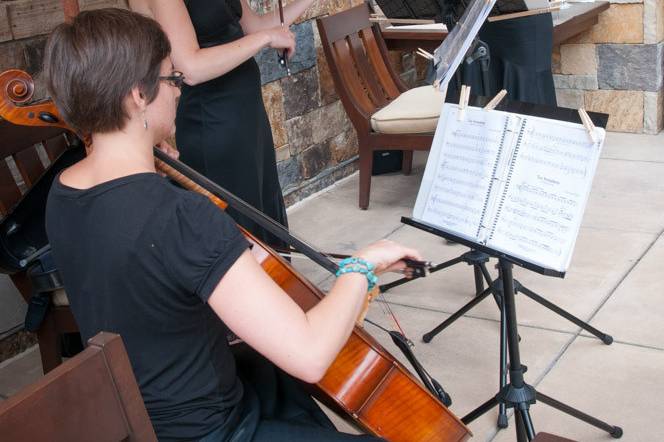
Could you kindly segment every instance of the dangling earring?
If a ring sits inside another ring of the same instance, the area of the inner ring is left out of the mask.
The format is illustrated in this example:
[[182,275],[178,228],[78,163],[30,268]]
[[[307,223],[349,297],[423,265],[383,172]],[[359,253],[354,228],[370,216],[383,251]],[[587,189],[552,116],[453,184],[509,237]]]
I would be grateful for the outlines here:
[[143,116],[144,121],[143,125],[145,130],[149,129],[148,128],[148,122],[146,117],[145,116],[145,112],[144,110],[142,114]]

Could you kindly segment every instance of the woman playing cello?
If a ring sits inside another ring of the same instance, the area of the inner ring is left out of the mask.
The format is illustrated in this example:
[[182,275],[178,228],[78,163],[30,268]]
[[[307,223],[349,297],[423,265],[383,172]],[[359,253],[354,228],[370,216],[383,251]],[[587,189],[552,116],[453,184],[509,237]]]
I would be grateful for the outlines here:
[[90,134],[93,148],[86,158],[61,173],[55,180],[47,204],[47,233],[84,340],[103,330],[119,333],[124,341],[144,400],[159,439],[216,441],[305,440],[329,441],[374,438],[337,433],[293,378],[280,372],[273,377],[266,361],[239,368],[226,340],[228,329],[284,372],[309,383],[321,378],[348,338],[376,274],[405,268],[404,259],[421,259],[418,252],[385,240],[356,252],[346,266],[342,264],[336,282],[325,299],[305,313],[268,276],[254,258],[245,239],[230,218],[202,196],[175,187],[155,172],[152,147],[172,134],[182,74],[172,69],[169,40],[154,20],[125,10],[107,9],[80,13],[71,24],[59,25],[48,40],[45,66],[49,90],[66,122],[81,134]]

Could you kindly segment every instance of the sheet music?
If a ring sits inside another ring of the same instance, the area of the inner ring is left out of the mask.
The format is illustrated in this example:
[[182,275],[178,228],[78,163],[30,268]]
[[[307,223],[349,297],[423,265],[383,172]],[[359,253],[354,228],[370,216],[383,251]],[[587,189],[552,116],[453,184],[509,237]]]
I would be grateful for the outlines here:
[[509,186],[496,215],[494,227],[487,243],[490,247],[505,251],[534,263],[562,271],[567,268],[578,232],[598,160],[605,131],[597,128],[598,142],[593,143],[584,127],[579,125],[527,116],[521,150],[516,156],[509,182]]
[[432,224],[444,226],[454,233],[473,240],[477,237],[481,219],[486,210],[487,200],[508,115],[503,113],[494,117],[489,113],[477,108],[466,108],[464,121],[458,121],[458,106],[451,104],[445,104],[440,118],[415,210],[415,217]]
[[562,272],[568,267],[597,165],[605,134],[603,129],[595,129],[596,143],[582,125],[547,119],[467,107],[464,118],[458,119],[458,105],[444,104],[412,217],[451,233],[531,263]]

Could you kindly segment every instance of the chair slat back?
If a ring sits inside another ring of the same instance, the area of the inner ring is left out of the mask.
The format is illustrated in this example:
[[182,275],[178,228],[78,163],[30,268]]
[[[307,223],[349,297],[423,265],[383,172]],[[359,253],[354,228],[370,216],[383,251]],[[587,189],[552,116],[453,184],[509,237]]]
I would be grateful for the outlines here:
[[66,149],[70,147],[70,144],[67,136],[60,135],[53,138],[48,139],[43,142],[44,148],[49,159],[51,163],[55,161]]
[[43,127],[31,127],[15,125],[0,119],[0,138],[2,142],[0,146],[0,220],[9,213],[27,191],[31,187],[36,183],[55,159],[69,147],[68,132],[61,128]]
[[[365,50],[364,43],[358,32],[357,34],[352,34],[347,37],[352,52],[353,60],[360,78],[361,82],[365,85],[365,89],[369,98],[376,107],[383,107],[389,102],[389,98],[378,81],[378,76],[376,72],[369,63],[367,54]],[[359,32],[365,33],[366,29]]]
[[88,348],[56,368],[33,384],[0,404],[0,433],[4,440],[63,442],[77,440],[93,440],[99,442],[111,442],[128,441],[132,442],[157,441],[143,402],[122,341],[118,335],[102,332],[90,340]]
[[334,69],[338,70],[337,74],[343,86],[337,87],[337,90],[340,94],[342,98],[346,96],[354,110],[367,119],[375,112],[376,106],[368,95],[365,86],[361,81],[361,77],[354,62],[349,43],[346,39],[335,42],[332,48],[333,62],[329,63],[330,69]]
[[387,96],[393,99],[400,95],[406,88],[400,81],[395,80],[396,76],[389,65],[385,62],[387,50],[381,36],[379,41],[375,36],[379,31],[377,26],[372,26],[372,28],[362,30],[361,34],[371,65],[376,69],[376,73]]
[[4,217],[9,212],[9,208],[16,204],[22,195],[22,193],[6,161],[0,161],[0,218]]
[[18,152],[13,157],[15,163],[26,186],[31,187],[39,178],[43,174],[45,170],[44,164],[42,162],[37,151],[37,146],[33,146]]
[[356,126],[361,122],[366,127],[372,114],[398,96],[405,88],[389,65],[385,46],[377,27],[373,26],[369,19],[369,10],[367,4],[363,4],[334,15],[318,19],[318,26],[323,46],[336,88],[347,112]]

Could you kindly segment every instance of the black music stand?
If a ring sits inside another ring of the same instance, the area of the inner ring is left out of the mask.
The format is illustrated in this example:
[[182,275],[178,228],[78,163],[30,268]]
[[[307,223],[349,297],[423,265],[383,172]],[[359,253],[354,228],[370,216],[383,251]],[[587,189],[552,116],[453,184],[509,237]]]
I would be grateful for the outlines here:
[[[423,342],[428,343],[439,333],[456,321],[490,295],[492,295],[501,313],[500,360],[499,377],[501,390],[507,383],[507,331],[503,308],[503,284],[500,277],[494,280],[490,276],[486,264],[493,252],[484,250],[476,244],[447,233],[444,237],[453,242],[457,242],[469,246],[471,250],[458,257],[432,267],[430,273],[445,269],[462,261],[474,266],[476,293],[474,298],[429,332],[423,335]],[[577,123],[580,121],[576,110],[514,101],[506,99],[498,105],[497,109],[510,112],[555,119]],[[602,332],[568,312],[562,309],[516,281],[513,282],[516,291],[523,294],[602,340],[607,346],[614,342],[611,336]],[[508,424],[505,403],[499,403],[499,412],[497,423],[498,428],[506,428]],[[418,279],[416,277],[411,279],[403,278],[380,286],[381,292]],[[590,115],[596,126],[606,127],[608,115],[590,112]],[[428,231],[429,227],[409,218],[402,218],[402,222],[440,236],[436,231]],[[473,96],[470,101],[470,105],[482,107],[489,101],[490,97]],[[538,272],[548,276],[561,277],[565,274],[535,266]],[[446,102],[459,102],[458,90],[455,95],[446,96]],[[521,266],[528,264],[515,258]],[[487,282],[487,289],[484,288],[483,279]]]
[[[487,297],[492,294],[501,312],[500,363],[500,392],[506,391],[510,385],[507,381],[508,348],[510,352],[510,367],[520,366],[521,373],[512,375],[510,370],[510,383],[514,385],[522,384],[524,367],[520,363],[518,352],[518,336],[515,317],[511,325],[509,315],[509,305],[517,291],[525,295],[599,338],[604,343],[608,345],[614,340],[611,336],[600,331],[540,296],[513,279],[511,271],[512,262],[530,270],[549,276],[563,277],[564,273],[558,272],[532,264],[515,257],[508,257],[502,253],[444,231],[425,223],[403,216],[402,222],[454,242],[465,245],[487,257],[499,258],[498,266],[500,274],[497,279],[489,283],[487,289],[480,292],[469,302],[432,330],[423,335],[423,341],[428,343],[439,333]],[[505,99],[495,109],[516,113],[578,123],[580,122],[577,110],[515,101]],[[618,427],[614,427],[541,394],[537,393],[537,399],[609,432],[615,437],[620,437],[622,430]],[[506,399],[497,396],[465,417],[468,423],[488,411],[492,406],[499,405],[498,428],[507,428],[506,409],[515,405]],[[606,127],[608,114],[589,113],[596,126]],[[490,97],[471,97],[470,104],[481,108],[489,101]],[[445,101],[458,103],[458,96],[448,96]],[[512,339],[516,339],[516,355],[512,356]],[[511,269],[506,273],[506,261]],[[484,274],[488,274],[483,263]],[[518,416],[517,421],[523,418]]]
[[[509,355],[509,383],[501,379],[501,387],[498,393],[462,418],[462,422],[467,425],[497,405],[502,407],[515,409],[517,442],[531,441],[536,435],[529,411],[530,406],[538,400],[545,404],[607,432],[614,438],[620,438],[624,432],[620,427],[611,425],[548,396],[536,391],[534,387],[526,384],[523,377],[526,367],[521,365],[515,303],[515,295],[518,282],[513,279],[512,269],[514,264],[544,275],[559,276],[558,272],[554,272],[550,270],[454,235],[429,224],[407,217],[402,217],[402,222],[448,240],[460,243],[498,259],[499,278],[479,296],[470,302],[474,305],[490,293],[500,289],[501,295],[501,366],[506,363],[506,356]],[[461,315],[457,312],[455,320]]]

